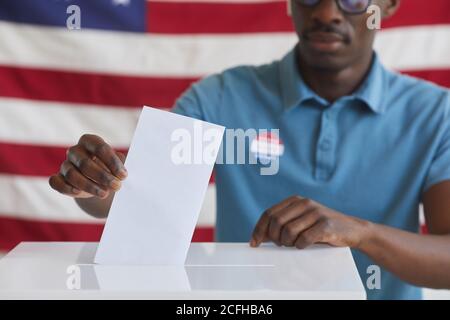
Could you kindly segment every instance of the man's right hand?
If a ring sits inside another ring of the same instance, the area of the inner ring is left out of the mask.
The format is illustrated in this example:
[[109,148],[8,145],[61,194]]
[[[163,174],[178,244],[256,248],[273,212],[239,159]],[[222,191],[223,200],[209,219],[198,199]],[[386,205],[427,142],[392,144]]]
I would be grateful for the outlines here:
[[78,143],[67,150],[66,159],[62,164],[58,173],[50,177],[49,183],[52,188],[61,193],[76,198],[88,198],[97,197],[103,199],[107,198],[111,193],[120,189],[122,180],[126,178],[127,172],[124,166],[125,157],[122,153],[115,151],[100,137],[95,135],[85,134],[80,139]]

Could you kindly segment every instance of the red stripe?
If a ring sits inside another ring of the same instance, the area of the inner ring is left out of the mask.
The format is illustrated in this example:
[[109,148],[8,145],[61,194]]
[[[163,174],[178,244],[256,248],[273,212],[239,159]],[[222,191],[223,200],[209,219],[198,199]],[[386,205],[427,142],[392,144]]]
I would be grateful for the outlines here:
[[411,76],[427,80],[435,83],[444,87],[450,88],[450,69],[446,70],[432,70],[410,71],[404,71],[401,73],[407,74]]
[[[37,100],[93,104],[112,106],[124,106],[139,107],[143,105],[149,105],[157,107],[171,107],[176,99],[197,79],[191,78],[146,78],[110,75],[74,72],[56,71],[27,68],[0,66],[0,96]],[[404,72],[450,88],[450,68],[440,70],[431,70]]]
[[401,1],[400,7],[397,13],[391,18],[384,21],[382,27],[387,28],[405,26],[425,25],[446,24],[450,23],[450,0],[433,0],[429,1],[419,0],[407,0],[405,1]]
[[[66,223],[17,219],[9,217],[0,217],[0,250],[10,250],[23,241],[99,241],[103,229],[103,225],[99,224]],[[193,237],[193,242],[209,242],[213,241],[214,227],[200,227],[195,230]]]
[[421,225],[420,228],[420,233],[423,234],[428,234],[428,229],[426,225]]
[[[164,34],[233,33],[276,32],[288,32],[293,31],[291,19],[287,14],[286,1],[278,1],[254,3],[237,3],[171,2],[149,1],[147,12],[147,32]],[[399,11],[394,16],[383,23],[383,28],[435,24],[450,24],[450,4],[448,0],[435,0],[431,1],[415,0],[402,1]]]
[[[0,143],[0,173],[30,176],[38,176],[47,177],[58,171],[61,164],[65,159],[67,147],[62,147],[44,146],[8,143]],[[128,150],[120,149],[118,151],[125,153]]]
[[147,16],[147,24],[148,32],[153,33],[178,34],[201,33],[241,33],[264,32],[290,31],[294,30],[290,19],[287,15],[286,2],[237,3],[169,2],[156,2],[152,1],[148,3]]
[[94,104],[111,106],[138,107],[145,105],[168,108],[172,107],[175,100],[180,94],[188,88],[195,78],[165,78],[139,77],[129,76],[60,71],[4,66],[0,66],[0,96],[39,100],[60,101],[65,102]]
[[[61,164],[66,159],[66,151],[68,147],[42,146],[35,145],[17,144],[2,142],[0,142],[0,174],[8,174],[43,177],[48,177],[58,171]],[[127,149],[118,149],[121,153],[126,153]],[[214,176],[212,176],[209,183],[214,183]]]

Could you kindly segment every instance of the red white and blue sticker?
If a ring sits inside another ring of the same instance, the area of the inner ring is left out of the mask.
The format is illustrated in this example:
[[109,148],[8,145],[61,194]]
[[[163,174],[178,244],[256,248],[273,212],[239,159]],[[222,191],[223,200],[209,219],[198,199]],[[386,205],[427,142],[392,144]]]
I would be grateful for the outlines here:
[[251,143],[250,148],[251,153],[255,155],[257,159],[272,160],[279,157],[283,155],[284,151],[284,145],[277,133],[271,132],[265,132],[257,135]]

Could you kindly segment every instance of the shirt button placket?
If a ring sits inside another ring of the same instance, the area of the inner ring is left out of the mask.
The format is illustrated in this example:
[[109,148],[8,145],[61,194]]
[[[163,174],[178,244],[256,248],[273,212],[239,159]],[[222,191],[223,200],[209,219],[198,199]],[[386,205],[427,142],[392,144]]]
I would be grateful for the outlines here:
[[320,131],[317,142],[316,153],[315,178],[318,180],[324,181],[328,180],[331,176],[335,165],[335,155],[336,133],[335,134],[336,124],[333,115],[333,111],[331,107],[330,107],[325,110],[322,113]]

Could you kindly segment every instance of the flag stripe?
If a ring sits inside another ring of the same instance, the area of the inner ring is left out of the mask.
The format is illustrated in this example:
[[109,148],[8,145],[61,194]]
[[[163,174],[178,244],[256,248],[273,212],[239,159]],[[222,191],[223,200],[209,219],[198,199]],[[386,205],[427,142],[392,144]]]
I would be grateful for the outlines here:
[[[288,32],[294,30],[291,17],[287,15],[286,1],[238,2],[193,2],[163,1],[149,1],[147,14],[148,18],[147,24],[148,32],[162,34],[205,34],[212,33],[216,34],[274,32]],[[399,10],[394,17],[383,22],[382,29],[395,27],[440,24],[450,24],[450,17],[448,10],[448,0],[433,0],[432,6],[429,2],[421,0],[403,1]]]
[[[61,164],[66,158],[66,151],[68,147],[60,147],[40,145],[29,145],[0,142],[0,154],[2,155],[0,158],[0,174],[6,174],[41,177],[48,177],[58,172]],[[127,149],[115,149],[121,152],[127,152]]]
[[[34,67],[43,69],[116,74],[126,74],[130,76],[173,77],[197,77],[217,72],[239,64],[256,64],[265,63],[282,56],[296,44],[296,37],[293,33],[229,35],[212,36],[204,35],[200,36],[180,35],[155,35],[151,36],[91,30],[80,32],[69,32],[63,29],[24,25],[5,22],[0,22],[0,33],[2,37],[0,44],[0,64],[4,65]],[[73,50],[67,50],[68,43]]]
[[[80,22],[81,29],[91,29],[115,31],[123,31],[139,33],[146,32],[153,34],[212,34],[288,32],[293,30],[291,19],[287,14],[287,8],[286,1],[156,1],[133,0],[126,5],[114,5],[114,0],[73,0],[69,3],[64,1],[44,0],[1,0],[0,5],[0,20],[30,24],[67,28],[68,19],[71,14],[67,14],[67,7],[74,4],[80,6],[81,16]],[[402,2],[399,10],[393,18],[384,21],[382,28],[417,25],[444,24],[450,23],[450,16],[448,12],[448,0],[433,0],[432,5],[428,2],[421,0],[409,0]]]
[[34,177],[29,177],[17,175],[0,175],[0,190],[2,190],[2,200],[0,203],[0,214],[12,214],[17,218],[32,219],[46,221],[95,223],[99,223],[99,220],[88,215],[83,212],[72,199],[56,192],[49,187],[48,178]]
[[[270,62],[281,57],[297,43],[296,35],[289,33],[202,36],[157,36],[147,37],[140,35],[125,35],[118,33],[96,31],[92,30],[81,33],[72,33],[52,28],[36,27],[0,22],[0,33],[2,37],[0,44],[0,65],[20,66],[44,69],[107,74],[126,74],[130,76],[165,77],[197,78],[208,74],[215,73],[236,65],[256,65]],[[399,70],[418,70],[450,68],[450,42],[441,40],[450,38],[450,25],[398,28],[386,30],[378,35],[375,46],[386,66]],[[74,50],[67,50],[67,43],[71,43]],[[140,48],[132,51],[128,48]]]
[[[66,158],[66,151],[69,146],[61,147],[42,145],[16,144],[0,141],[0,154],[2,155],[0,158],[0,174],[16,175],[38,177],[48,177],[58,172],[61,164]],[[115,148],[115,150],[126,153],[128,149],[119,149]],[[210,179],[210,183],[214,183],[214,175],[212,175]]]
[[[290,18],[287,14],[287,7],[285,1],[241,3],[213,2],[208,3],[204,2],[200,3],[196,2],[163,2],[151,1],[148,6],[147,15],[147,28],[149,33],[168,34],[215,34],[277,32],[288,32],[293,31],[292,23]],[[241,23],[246,20],[245,24]]]
[[398,28],[386,30],[378,34],[375,40],[374,47],[386,67],[398,70],[418,70],[441,69],[446,69],[450,68],[450,42],[442,39],[450,39],[450,25],[440,25],[438,26],[429,26]]
[[94,105],[61,103],[57,102],[28,100],[2,97],[0,101],[0,141],[22,144],[31,144],[55,146],[69,146],[75,144],[83,133],[90,133],[102,136],[108,143],[117,148],[128,148],[142,107],[136,109],[113,107],[98,107]]
[[182,94],[197,78],[184,78],[142,77],[81,72],[70,71],[72,72],[19,67],[0,66],[0,96],[30,99],[92,104],[135,108],[144,105],[149,105],[153,107],[171,107],[174,103],[176,98]]
[[[0,190],[2,190],[2,201],[0,201],[0,216],[28,219],[53,222],[72,222],[89,224],[98,223],[103,220],[94,218],[83,212],[77,205],[74,200],[51,189],[48,183],[48,177],[35,177],[15,175],[0,174]],[[210,184],[207,189],[204,202],[199,215],[198,226],[212,226],[215,222],[215,184]]]
[[[91,104],[100,106],[121,107],[135,109],[143,105],[149,105],[153,107],[163,107],[167,108],[173,105],[175,101],[198,78],[154,78],[121,76],[102,74],[45,70],[33,68],[0,66],[0,96],[37,100]],[[450,68],[443,70],[430,70],[403,72],[414,76],[431,81],[450,88]]]
[[416,0],[401,1],[399,9],[392,17],[383,21],[382,28],[389,28],[403,26],[434,25],[435,24],[450,24],[450,16],[448,0],[434,0],[430,1]]
[[450,88],[450,69],[447,69],[443,70],[430,70],[412,71],[408,71],[404,72],[404,73],[414,77],[420,78],[435,83],[444,87]]
[[[11,250],[19,243],[23,241],[41,241],[45,238],[45,241],[60,241],[64,238],[64,241],[99,241],[103,228],[103,224],[92,224],[76,223],[58,222],[42,221],[26,219],[20,219],[2,216],[0,213],[0,250]],[[197,226],[192,237],[194,242],[209,242],[213,241],[214,236],[214,228],[210,226]]]

